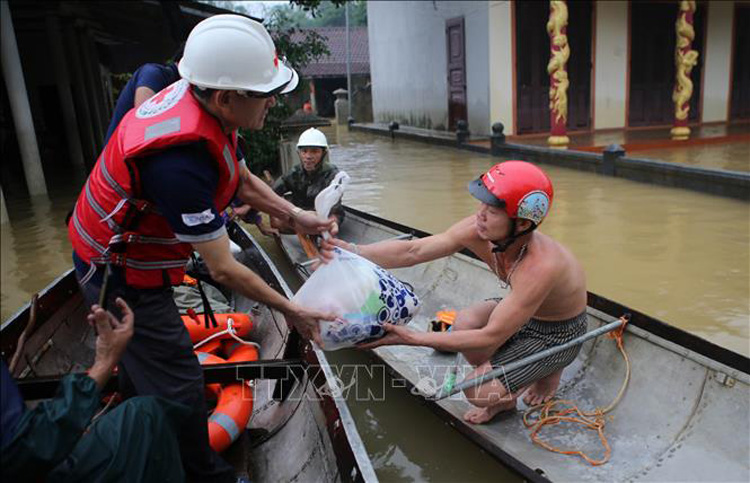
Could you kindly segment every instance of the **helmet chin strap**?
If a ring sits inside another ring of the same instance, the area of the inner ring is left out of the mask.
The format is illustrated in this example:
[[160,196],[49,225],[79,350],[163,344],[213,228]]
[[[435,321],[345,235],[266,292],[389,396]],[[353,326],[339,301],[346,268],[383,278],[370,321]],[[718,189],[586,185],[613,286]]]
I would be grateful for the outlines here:
[[492,249],[492,253],[504,252],[519,238],[531,232],[536,228],[536,224],[532,222],[530,227],[515,235],[516,224],[516,220],[514,217],[511,221],[511,225],[510,229],[511,235],[504,239],[495,241],[496,240],[490,241],[496,246]]

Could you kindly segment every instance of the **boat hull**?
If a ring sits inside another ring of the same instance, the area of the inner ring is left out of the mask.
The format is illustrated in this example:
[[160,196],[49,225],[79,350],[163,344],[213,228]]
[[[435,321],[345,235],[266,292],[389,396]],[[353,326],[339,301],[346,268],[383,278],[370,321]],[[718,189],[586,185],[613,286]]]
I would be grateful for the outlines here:
[[[463,421],[462,416],[471,406],[461,394],[428,405],[458,430],[525,478],[534,481],[749,481],[750,475],[748,464],[750,423],[750,363],[746,358],[594,294],[589,294],[588,321],[590,330],[612,321],[627,312],[634,316],[625,333],[625,346],[632,363],[632,378],[623,399],[612,413],[613,418],[607,422],[606,433],[612,449],[612,459],[602,466],[592,467],[581,459],[552,453],[532,443],[521,417],[526,405],[519,401],[517,410],[500,415],[488,425],[472,425]],[[427,330],[428,321],[438,310],[461,309],[475,302],[505,294],[486,265],[467,252],[413,267],[391,270],[397,277],[412,284],[423,303],[421,312],[410,325],[415,330]],[[625,378],[625,363],[612,339],[600,337],[584,343],[578,358],[564,370],[557,397],[576,401],[583,410],[605,407],[614,399]],[[375,349],[372,355],[409,388],[439,386],[456,358],[425,347],[388,346]],[[365,244],[400,236],[407,233],[423,237],[425,233],[347,208],[348,213],[339,235],[344,240]],[[543,434],[556,447],[582,450],[594,458],[602,457],[603,450],[595,433],[582,435],[577,428],[561,425]],[[295,237],[283,236],[281,245],[303,279],[309,274],[301,263],[306,259]]]
[[[307,370],[289,385],[283,402],[273,396],[282,380],[262,379],[254,380],[254,408],[247,431],[223,455],[240,473],[247,472],[253,481],[378,481],[345,401],[333,398],[325,391],[332,380],[332,373],[324,354],[301,342],[294,332],[290,332],[283,314],[235,293],[226,292],[233,306],[239,312],[253,313],[254,326],[250,339],[261,344],[260,360],[301,359],[307,363]],[[16,377],[47,377],[85,370],[93,361],[95,338],[85,320],[86,309],[72,270],[64,274],[39,294],[35,329],[25,344],[24,356],[14,373]],[[228,228],[231,239],[243,249],[237,258],[283,295],[292,297],[291,291],[269,258],[250,235],[238,225],[232,223]],[[32,309],[28,305],[2,324],[1,353],[7,362],[15,351],[19,336],[27,325]]]

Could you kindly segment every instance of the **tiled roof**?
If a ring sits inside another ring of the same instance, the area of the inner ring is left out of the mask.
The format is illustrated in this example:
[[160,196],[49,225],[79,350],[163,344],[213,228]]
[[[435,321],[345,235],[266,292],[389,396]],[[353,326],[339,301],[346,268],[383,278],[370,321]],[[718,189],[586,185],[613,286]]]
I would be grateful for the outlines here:
[[[322,57],[315,62],[309,64],[301,70],[301,76],[306,77],[337,77],[346,75],[346,27],[325,27],[319,28],[305,29],[297,32],[292,36],[293,41],[299,41],[304,38],[304,31],[313,30],[325,38],[330,55]],[[368,39],[367,27],[350,28],[351,74],[370,74]]]

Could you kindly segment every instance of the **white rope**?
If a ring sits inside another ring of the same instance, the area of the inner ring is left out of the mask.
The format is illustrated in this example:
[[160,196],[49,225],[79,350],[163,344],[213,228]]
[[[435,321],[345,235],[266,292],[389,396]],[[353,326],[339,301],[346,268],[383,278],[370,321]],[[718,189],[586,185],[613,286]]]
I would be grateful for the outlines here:
[[197,350],[201,346],[211,341],[224,335],[228,335],[237,341],[243,344],[247,345],[251,345],[255,347],[260,351],[260,345],[254,342],[246,341],[242,339],[236,335],[236,330],[234,327],[234,320],[230,317],[227,322],[227,329],[212,335],[194,345],[194,350]]

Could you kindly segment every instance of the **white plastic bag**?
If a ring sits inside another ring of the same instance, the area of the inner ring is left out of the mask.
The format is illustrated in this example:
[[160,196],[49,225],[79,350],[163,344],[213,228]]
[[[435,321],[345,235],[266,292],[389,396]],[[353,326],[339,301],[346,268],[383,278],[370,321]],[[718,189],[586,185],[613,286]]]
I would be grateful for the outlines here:
[[383,323],[391,323],[402,325],[408,323],[416,314],[420,307],[420,301],[411,288],[396,278],[387,271],[358,255],[335,247],[333,260],[317,269],[293,297],[294,302],[306,307],[340,314],[340,319],[333,321],[320,321],[320,327],[324,350],[334,350],[355,345],[366,340],[379,338],[384,335]]
[[[339,171],[331,182],[326,188],[319,192],[315,199],[315,208],[317,215],[323,219],[328,219],[331,210],[341,199],[350,179],[349,175],[343,171]],[[330,236],[326,231],[324,238],[329,238]]]

